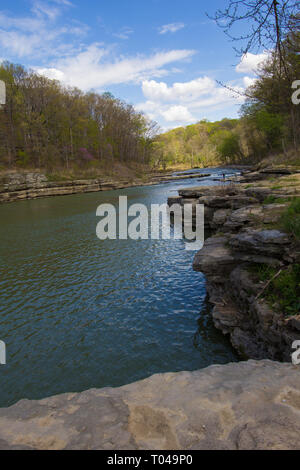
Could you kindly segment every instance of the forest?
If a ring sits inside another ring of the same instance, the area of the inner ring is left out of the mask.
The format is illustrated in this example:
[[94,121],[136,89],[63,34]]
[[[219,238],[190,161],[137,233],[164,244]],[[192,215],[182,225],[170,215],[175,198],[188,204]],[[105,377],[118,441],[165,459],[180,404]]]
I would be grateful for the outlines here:
[[[269,156],[280,155],[283,160],[299,154],[300,106],[292,102],[293,86],[300,81],[300,45],[299,16],[289,12],[286,6],[270,0],[262,2],[251,0],[244,16],[237,13],[236,5],[245,3],[230,1],[227,10],[216,13],[215,20],[228,34],[234,22],[251,18],[259,24],[246,38],[248,42],[239,53],[247,54],[255,42],[262,48],[264,36],[270,45],[268,59],[260,66],[257,79],[244,93],[245,100],[238,119],[224,119],[217,122],[202,120],[195,124],[174,129],[162,134],[157,124],[129,105],[109,93],[100,94],[93,92],[84,93],[78,89],[67,87],[55,80],[51,80],[21,66],[6,62],[0,64],[0,80],[5,81],[7,93],[6,104],[0,108],[0,170],[35,168],[44,169],[48,172],[73,169],[80,173],[88,168],[92,171],[104,171],[115,166],[117,162],[124,166],[139,167],[146,173],[149,168],[162,169],[173,166],[194,167],[204,167],[227,163],[251,163],[259,161]],[[263,2],[268,16],[263,15],[263,8],[256,9]],[[293,3],[291,12],[296,9]]]
[[295,154],[296,160],[300,165],[299,151],[300,106],[293,103],[292,96],[295,91],[292,85],[300,79],[300,38],[299,29],[295,26],[283,42],[281,58],[274,49],[268,59],[260,67],[258,78],[245,92],[245,103],[241,106],[239,119],[225,119],[213,123],[204,120],[192,125],[175,129],[160,135],[155,142],[156,154],[156,163],[166,167],[177,164],[199,167],[228,163],[251,163],[260,161],[266,157],[279,155],[284,161]]
[[133,107],[114,97],[109,93],[99,94],[93,92],[85,93],[76,88],[67,88],[57,81],[46,78],[26,69],[22,66],[5,62],[0,65],[0,79],[6,83],[6,103],[0,111],[0,168],[41,168],[49,171],[74,168],[80,171],[88,167],[93,169],[110,167],[115,162],[149,164],[151,159],[152,143],[156,126],[140,113],[136,112]]

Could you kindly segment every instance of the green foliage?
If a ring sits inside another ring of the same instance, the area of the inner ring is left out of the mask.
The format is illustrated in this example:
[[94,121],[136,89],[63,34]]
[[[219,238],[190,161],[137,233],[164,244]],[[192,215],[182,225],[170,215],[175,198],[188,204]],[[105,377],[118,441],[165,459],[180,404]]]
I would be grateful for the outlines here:
[[25,167],[29,164],[30,160],[30,155],[28,155],[25,151],[21,150],[18,150],[17,154],[17,158],[16,163],[19,167]]
[[268,205],[268,204],[272,204],[276,202],[276,196],[272,195],[267,196],[264,200],[263,203],[263,204]]
[[[240,120],[226,119],[216,122],[201,121],[197,124],[172,130],[158,137],[158,141],[163,143],[161,150],[162,158],[173,163],[183,163],[202,167],[226,163],[250,163],[259,161],[270,155],[275,155],[281,152],[286,159],[291,149],[297,154],[299,147],[300,106],[295,106],[292,102],[292,82],[300,78],[300,57],[298,52],[300,48],[300,37],[299,30],[291,24],[294,29],[283,39],[282,52],[283,56],[280,60],[275,50],[271,53],[268,60],[260,67],[259,77],[252,86],[247,89],[247,99],[241,110],[241,116]],[[284,67],[281,61],[284,57]]]
[[177,164],[187,164],[192,167],[205,167],[223,163],[234,162],[239,160],[241,156],[241,152],[239,142],[239,138],[236,131],[239,121],[236,119],[225,119],[215,122],[210,122],[203,120],[196,124],[178,128],[158,136],[155,143],[155,155],[156,163],[160,163],[164,162],[168,165]]
[[86,168],[96,168],[104,162],[111,166],[114,161],[148,164],[152,154],[152,144],[155,126],[140,113],[136,112],[133,107],[115,98],[109,92],[102,95],[94,93],[84,93],[75,88],[65,88],[58,82],[38,75],[20,66],[5,62],[0,65],[0,79],[5,81],[7,90],[6,105],[0,109],[0,164],[4,167],[33,167],[44,168],[48,170],[77,168],[82,171]]
[[281,150],[286,155],[289,148],[299,149],[300,107],[292,103],[292,83],[300,78],[300,57],[298,52],[300,47],[300,33],[295,21],[295,25],[291,23],[289,32],[283,40],[281,59],[278,55],[278,51],[274,50],[260,68],[259,77],[252,86],[247,89],[247,99],[241,110],[243,126],[249,131],[246,140],[250,153],[260,153],[261,158],[271,152]]
[[239,136],[233,133],[229,132],[228,131],[228,135],[224,137],[220,144],[218,145],[217,149],[221,156],[222,160],[226,161],[226,159],[233,161],[241,155],[239,140]]
[[292,234],[297,240],[300,240],[300,197],[298,197],[293,200],[289,206],[284,212],[281,217],[281,218],[280,222],[282,226],[287,232]]
[[256,113],[254,117],[257,129],[265,134],[267,140],[272,143],[272,147],[280,147],[280,139],[282,138],[284,126],[284,121],[283,117],[279,114],[271,113],[265,109],[261,109]]
[[257,264],[250,267],[250,271],[255,275],[258,280],[265,282],[272,280],[262,295],[271,305],[279,308],[280,312],[286,315],[295,315],[300,313],[300,264],[294,264],[285,269],[277,276],[278,269],[266,265]]

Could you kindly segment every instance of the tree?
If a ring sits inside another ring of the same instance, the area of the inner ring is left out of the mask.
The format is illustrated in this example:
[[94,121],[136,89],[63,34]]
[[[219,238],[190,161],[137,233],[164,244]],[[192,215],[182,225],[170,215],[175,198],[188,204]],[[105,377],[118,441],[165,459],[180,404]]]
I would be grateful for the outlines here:
[[20,66],[5,62],[0,65],[0,79],[5,82],[7,90],[6,104],[0,109],[0,165],[6,167],[22,166],[51,169],[98,166],[106,162],[110,169],[114,160],[135,163],[148,163],[151,158],[153,140],[157,132],[157,125],[151,122],[131,106],[116,98],[111,94],[84,93],[76,88],[65,87],[57,81],[50,80]]
[[261,66],[258,79],[247,91],[248,97],[245,104],[242,108],[242,114],[245,118],[256,122],[258,128],[264,132],[267,138],[269,148],[276,146],[281,138],[282,149],[285,151],[290,141],[296,150],[299,144],[300,108],[292,103],[291,96],[292,84],[300,75],[300,58],[298,53],[300,46],[300,34],[296,32],[290,34],[283,43],[285,56],[285,73],[281,73],[279,61],[276,58],[276,52],[274,51],[266,62]]
[[[213,18],[221,29],[222,28],[232,41],[243,43],[239,49],[235,48],[236,52],[240,55],[244,55],[254,49],[258,50],[262,48],[269,50],[274,49],[278,55],[280,64],[284,66],[284,48],[283,41],[299,24],[299,1],[291,0],[229,0],[224,10],[217,10]],[[241,22],[245,34],[236,36],[233,29]]]

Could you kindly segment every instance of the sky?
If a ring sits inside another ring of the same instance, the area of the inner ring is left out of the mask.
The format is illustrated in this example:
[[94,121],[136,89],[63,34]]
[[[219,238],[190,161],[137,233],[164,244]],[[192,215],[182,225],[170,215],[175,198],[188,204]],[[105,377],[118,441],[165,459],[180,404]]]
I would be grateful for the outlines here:
[[18,0],[2,0],[0,7],[0,59],[24,65],[47,77],[57,79],[69,86],[75,86],[85,91],[93,90],[101,93],[108,91],[116,97],[126,101],[158,123],[162,130],[166,130],[195,123],[203,119],[214,120],[237,117],[243,98],[217,83],[221,82],[241,92],[254,81],[258,64],[266,57],[266,53],[262,51],[242,57],[237,57],[232,44],[221,29],[208,16],[227,4],[224,0],[201,1],[197,0]]

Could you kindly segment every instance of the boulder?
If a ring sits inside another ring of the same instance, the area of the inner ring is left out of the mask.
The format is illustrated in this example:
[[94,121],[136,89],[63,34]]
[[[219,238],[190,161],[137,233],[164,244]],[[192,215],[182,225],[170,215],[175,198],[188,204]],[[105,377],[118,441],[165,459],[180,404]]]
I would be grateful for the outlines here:
[[230,209],[219,209],[215,211],[214,211],[212,220],[211,225],[212,228],[215,229],[222,227],[225,223],[227,218],[231,211]]
[[263,219],[263,211],[261,206],[246,206],[231,212],[229,216],[224,224],[223,231],[235,231],[240,229],[245,226],[250,224],[259,219]]
[[232,304],[227,304],[218,303],[213,307],[212,312],[213,321],[215,326],[225,334],[229,333],[236,327],[238,327],[240,321],[239,317],[240,317],[238,309]]
[[249,188],[246,188],[245,190],[245,194],[249,197],[253,197],[259,200],[259,202],[263,202],[265,198],[267,198],[271,193],[272,192],[271,189],[267,188],[259,187],[253,187]]
[[172,197],[168,197],[167,204],[170,206],[174,204],[180,204],[182,199],[180,196],[170,196]]
[[212,190],[212,187],[210,186],[200,186],[202,187],[186,188],[182,189],[178,191],[179,195],[185,198],[198,198],[206,194]]
[[195,254],[193,264],[193,270],[203,272],[213,282],[224,282],[224,277],[228,276],[235,264],[235,259],[228,245],[228,237],[220,236],[221,237],[216,236],[206,239],[203,249]]
[[277,230],[270,230],[248,229],[243,232],[239,233],[231,238],[229,244],[235,251],[246,252],[249,254],[255,254],[281,258],[285,255],[285,250],[291,243],[291,241],[287,234]]
[[203,196],[199,198],[199,202],[215,209],[220,208],[227,208],[236,209],[252,204],[256,204],[258,203],[257,199],[251,197],[247,197],[242,195],[233,195],[235,196],[226,195],[222,196],[222,195],[211,195]]

